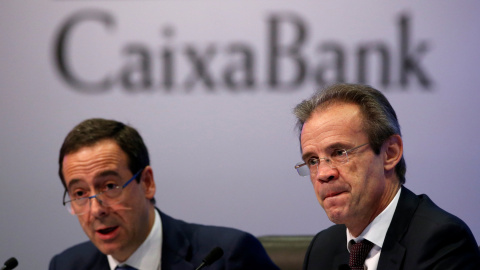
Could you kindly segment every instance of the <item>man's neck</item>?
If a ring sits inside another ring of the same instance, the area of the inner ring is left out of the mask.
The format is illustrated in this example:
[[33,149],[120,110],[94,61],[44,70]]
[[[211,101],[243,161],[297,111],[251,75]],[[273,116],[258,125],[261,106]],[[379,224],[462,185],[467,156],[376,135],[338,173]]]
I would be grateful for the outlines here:
[[142,245],[150,234],[154,225],[155,219],[155,213],[156,211],[153,205],[149,208],[148,213],[148,226],[149,228],[147,232],[144,236],[143,238],[136,247],[133,247],[127,250],[122,251],[115,254],[111,254],[112,257],[117,261],[121,263],[122,263],[128,260],[132,254],[134,254],[137,249]]
[[354,237],[358,237],[373,220],[381,213],[385,210],[387,206],[391,203],[398,191],[401,187],[401,185],[397,180],[397,184],[391,184],[391,188],[387,188],[381,198],[377,208],[370,216],[364,216],[354,220],[354,224],[345,224],[349,231]]
[[163,235],[162,230],[162,223],[160,215],[158,211],[154,209],[154,223],[146,239],[127,259],[123,261],[119,261],[115,259],[111,256],[107,256],[111,269],[113,269],[119,264],[125,263],[129,265],[138,269],[156,269],[159,267],[161,259],[162,235]]

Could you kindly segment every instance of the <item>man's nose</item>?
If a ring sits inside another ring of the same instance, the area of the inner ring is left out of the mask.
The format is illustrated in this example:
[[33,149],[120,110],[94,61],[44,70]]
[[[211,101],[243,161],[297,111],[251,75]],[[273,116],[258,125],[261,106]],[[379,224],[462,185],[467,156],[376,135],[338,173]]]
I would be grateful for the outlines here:
[[103,203],[103,201],[97,196],[95,197],[90,199],[90,214],[96,217],[106,216],[105,215],[107,214],[107,207]]
[[315,180],[323,182],[328,182],[337,178],[338,178],[338,170],[335,168],[331,168],[333,167],[326,163],[328,162],[320,162],[317,166],[317,172],[315,176]]

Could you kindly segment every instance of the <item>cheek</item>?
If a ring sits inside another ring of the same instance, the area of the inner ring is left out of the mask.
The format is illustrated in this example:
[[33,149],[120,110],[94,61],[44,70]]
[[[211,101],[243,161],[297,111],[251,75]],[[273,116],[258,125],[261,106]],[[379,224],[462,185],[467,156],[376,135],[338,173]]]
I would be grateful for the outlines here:
[[343,172],[344,179],[349,182],[352,187],[363,188],[367,185],[370,180],[375,178],[376,171],[374,163],[371,159],[365,159],[363,160],[353,160],[348,163],[349,166],[345,166]]
[[312,182],[313,189],[315,193],[316,194],[318,195],[320,189],[320,185],[318,183]]
[[320,183],[317,181],[313,179],[311,179],[311,183],[314,189],[315,193],[318,193],[320,187]]
[[312,181],[312,183],[314,190],[315,195],[317,199],[317,200],[322,207],[323,207],[323,201],[321,199],[320,195],[320,191],[322,187],[322,185],[317,181]]
[[353,177],[360,175],[358,174],[361,174],[361,170],[362,166],[358,162],[354,160],[350,160],[350,162],[344,165],[342,168],[341,172],[344,172],[345,175],[349,175],[350,177],[354,176]]
[[114,213],[121,213],[123,211],[129,211],[134,209],[125,202],[122,204],[121,204],[113,206],[112,207]]
[[87,235],[90,236],[91,234],[90,229],[91,231],[90,225],[89,227],[88,215],[81,215],[83,216],[78,216],[78,220],[82,228]]
[[77,216],[79,222],[83,227],[85,223],[86,224],[88,220],[87,216],[89,215],[86,214],[84,215]]
[[345,166],[339,170],[339,180],[346,185],[349,186],[350,190],[354,192],[358,189],[363,189],[362,185],[363,173],[360,166],[359,167],[357,163],[350,162],[350,163],[346,165],[351,165],[349,166]]
[[366,170],[362,173],[361,179],[358,179],[357,188],[357,192],[363,193],[363,200],[369,201],[373,203],[380,197],[384,190],[384,186],[385,182],[381,180],[384,178],[383,172],[383,168],[380,166],[376,166],[374,162],[372,162],[372,165]]

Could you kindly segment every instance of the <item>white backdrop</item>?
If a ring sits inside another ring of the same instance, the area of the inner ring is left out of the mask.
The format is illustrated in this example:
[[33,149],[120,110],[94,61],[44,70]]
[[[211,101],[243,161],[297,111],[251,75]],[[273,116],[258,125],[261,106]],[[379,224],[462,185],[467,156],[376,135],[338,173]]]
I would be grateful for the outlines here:
[[[359,71],[366,71],[364,82],[384,91],[397,111],[404,136],[407,167],[407,187],[417,193],[427,193],[438,205],[462,218],[471,228],[476,238],[480,239],[479,193],[480,189],[479,102],[480,22],[478,1],[399,1],[395,3],[382,1],[166,1],[27,1],[3,0],[0,4],[0,221],[0,261],[16,256],[20,263],[18,269],[47,268],[50,257],[66,248],[86,239],[75,217],[70,216],[61,204],[63,190],[57,175],[58,150],[67,132],[80,121],[92,117],[112,118],[129,123],[141,132],[149,148],[157,186],[157,205],[168,214],[188,221],[234,227],[251,232],[257,236],[275,234],[313,234],[331,225],[316,199],[308,179],[298,177],[292,166],[300,159],[298,142],[292,108],[313,93],[321,82],[360,81]],[[76,88],[61,75],[56,61],[60,34],[66,23],[79,14],[83,17],[68,31],[62,48],[66,69],[79,83]],[[127,80],[136,86],[133,91],[121,79],[122,72],[131,75]],[[367,48],[372,50],[363,66],[361,52]],[[112,83],[102,89],[95,85],[108,78]],[[374,48],[380,48],[386,58],[381,58]]]

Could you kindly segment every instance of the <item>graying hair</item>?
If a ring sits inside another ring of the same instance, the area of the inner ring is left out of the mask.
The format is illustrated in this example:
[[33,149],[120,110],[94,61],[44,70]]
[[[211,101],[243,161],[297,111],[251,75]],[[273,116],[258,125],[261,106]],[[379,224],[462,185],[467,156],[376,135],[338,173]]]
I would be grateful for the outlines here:
[[[369,86],[357,84],[336,84],[317,92],[311,97],[303,101],[294,108],[294,113],[297,118],[297,126],[300,136],[304,124],[317,109],[323,109],[334,103],[350,103],[358,105],[363,116],[363,129],[367,134],[369,139],[369,143],[375,154],[379,154],[383,143],[391,136],[397,134],[401,137],[401,131],[395,111],[385,96],[379,91]],[[403,154],[400,162],[396,165],[395,170],[401,184],[405,183],[406,164]]]

